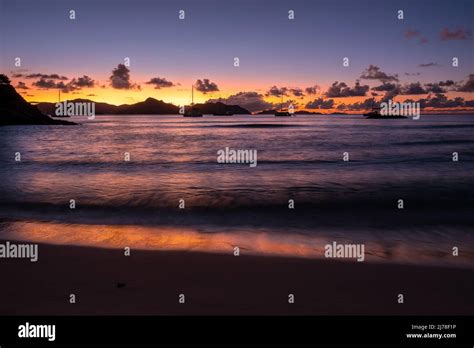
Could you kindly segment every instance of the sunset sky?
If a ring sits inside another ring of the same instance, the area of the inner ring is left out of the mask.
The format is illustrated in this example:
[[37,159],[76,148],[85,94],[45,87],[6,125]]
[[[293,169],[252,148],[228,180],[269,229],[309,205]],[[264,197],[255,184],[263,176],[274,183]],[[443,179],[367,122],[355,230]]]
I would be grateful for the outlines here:
[[[286,101],[295,103],[297,108],[317,111],[334,109],[344,103],[350,111],[355,103],[374,97],[379,100],[390,92],[398,100],[438,97],[432,105],[470,106],[459,101],[448,104],[446,100],[462,97],[466,101],[473,100],[474,78],[472,19],[474,4],[471,0],[383,1],[372,0],[356,1],[241,0],[161,1],[132,0],[110,1],[63,1],[1,0],[1,71],[11,78],[15,87],[29,101],[58,101],[58,90],[62,89],[62,99],[86,98],[115,104],[134,103],[151,97],[180,105],[190,103],[190,87],[198,81],[195,102],[222,97],[255,111],[273,107],[279,103],[281,93]],[[288,20],[288,10],[295,10],[295,20]],[[459,67],[452,67],[452,57],[459,57]],[[119,66],[127,56],[130,60],[130,67]],[[76,10],[76,20],[69,19],[69,10]],[[404,10],[404,20],[397,19],[397,10]],[[349,67],[343,67],[343,57],[349,57]],[[185,20],[178,19],[180,9],[185,11]],[[21,58],[21,67],[15,67],[15,57]],[[234,67],[234,56],[240,59],[240,67]],[[447,98],[440,101],[440,93]]]

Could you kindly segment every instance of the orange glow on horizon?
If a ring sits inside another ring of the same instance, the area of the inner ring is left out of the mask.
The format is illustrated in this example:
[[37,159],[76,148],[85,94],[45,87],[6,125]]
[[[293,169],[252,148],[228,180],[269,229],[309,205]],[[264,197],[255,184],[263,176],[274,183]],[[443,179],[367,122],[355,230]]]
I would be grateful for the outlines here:
[[[187,84],[178,85],[168,88],[155,89],[152,85],[141,83],[139,88],[125,90],[119,89],[115,89],[107,85],[100,83],[96,87],[83,89],[67,93],[61,92],[61,101],[77,99],[89,99],[95,102],[102,102],[115,105],[132,104],[144,101],[148,98],[152,98],[179,106],[184,105],[189,105],[191,102],[191,89],[192,81]],[[360,103],[372,96],[336,98],[328,98],[321,94],[315,95],[306,95],[302,98],[293,96],[284,96],[283,101],[284,104],[291,100],[295,103],[295,110],[302,110],[323,113],[328,113],[340,111],[336,107],[340,104],[349,104]],[[224,84],[219,84],[220,91],[205,94],[200,92],[194,91],[194,103],[203,103],[210,99],[227,98],[240,92],[251,91],[255,91],[263,96],[264,101],[274,104],[274,108],[280,108],[281,98],[274,96],[265,96],[265,92],[268,88],[254,84],[243,86]],[[35,103],[42,102],[58,102],[59,98],[59,89],[42,89],[29,85],[29,89],[16,89],[26,101]],[[324,100],[333,99],[335,103],[335,108],[327,109],[309,109],[305,108],[306,104],[318,98],[323,98]],[[445,94],[448,98],[462,97],[466,100],[472,100],[471,96],[467,93],[455,92],[449,92]],[[400,96],[394,97],[394,101],[402,101],[406,99],[411,99],[415,101],[428,96],[424,95],[416,95],[412,96],[406,95]],[[360,113],[360,110],[342,110],[343,112],[352,113]],[[458,108],[453,109],[458,111],[469,110],[474,110],[474,108]],[[21,79],[12,79],[12,85],[16,86]],[[320,90],[325,91],[327,87],[322,86]],[[375,100],[380,100],[381,96],[377,96]]]

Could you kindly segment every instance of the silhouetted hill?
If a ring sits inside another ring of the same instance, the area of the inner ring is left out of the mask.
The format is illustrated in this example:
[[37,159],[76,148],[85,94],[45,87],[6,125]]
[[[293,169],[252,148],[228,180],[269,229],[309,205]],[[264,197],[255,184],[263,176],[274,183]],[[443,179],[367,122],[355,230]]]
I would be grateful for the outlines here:
[[[295,111],[294,115],[323,115],[323,113],[319,112],[315,112],[303,110],[299,110],[301,111]],[[260,115],[274,115],[276,112],[276,110],[264,110],[257,113],[255,114]]]
[[[148,98],[144,101],[133,104],[123,104],[118,106],[106,103],[96,102],[86,99],[79,99],[69,100],[69,102],[95,102],[95,115],[101,115],[105,114],[114,115],[170,115],[179,114],[179,107],[173,104],[164,102],[153,98]],[[228,105],[219,102],[215,103],[194,104],[195,108],[204,114],[211,114],[228,112],[234,114],[251,114],[249,111],[237,105]],[[36,105],[44,114],[55,115],[55,103],[42,102]],[[188,109],[190,106],[186,106]]]
[[251,114],[251,112],[237,105],[227,105],[223,103],[219,102],[209,102],[202,104],[194,104],[195,108],[203,114],[222,114],[226,113],[237,114]]
[[[67,101],[74,102],[95,102],[95,112],[96,115],[105,114],[114,114],[118,111],[118,106],[106,103],[98,102],[93,101],[88,99],[76,99]],[[45,102],[40,103],[36,104],[37,108],[42,112],[46,114],[54,116],[55,114],[55,103]]]
[[14,87],[6,83],[0,83],[0,125],[53,125],[57,124],[60,125],[74,125],[75,123],[62,120],[53,119],[41,112],[37,107],[30,104],[19,94],[16,91]]
[[[95,114],[98,115],[110,114],[108,115],[118,114],[122,115],[133,114],[178,114],[179,110],[177,106],[157,100],[153,98],[149,98],[144,101],[134,104],[123,104],[119,106],[101,102],[97,102],[87,99],[79,99],[67,100],[70,102],[91,102],[95,103]],[[38,108],[45,113],[52,115],[55,113],[55,103],[46,103],[37,104]]]
[[147,98],[145,101],[130,105],[126,104],[118,106],[117,110],[114,114],[164,114],[179,114],[179,107],[172,104],[163,102],[163,101],[152,98]]
[[300,115],[321,115],[324,113],[318,112],[314,112],[302,110],[300,111],[295,112],[295,114]]

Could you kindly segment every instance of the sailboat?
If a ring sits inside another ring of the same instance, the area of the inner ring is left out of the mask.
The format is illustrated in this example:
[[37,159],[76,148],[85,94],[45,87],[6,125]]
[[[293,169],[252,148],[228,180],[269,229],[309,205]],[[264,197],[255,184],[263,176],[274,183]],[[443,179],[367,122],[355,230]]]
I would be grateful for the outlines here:
[[283,104],[283,92],[281,95],[281,98],[280,111],[276,111],[274,116],[282,116],[287,117],[292,115],[287,111],[283,111],[285,110],[282,108]]
[[190,108],[185,109],[185,113],[184,111],[183,117],[203,117],[203,115],[194,105],[194,85],[192,85],[192,100]]
[[[47,114],[51,117],[68,117],[70,116],[66,116],[56,115],[55,111],[51,113],[53,114]],[[58,103],[61,103],[61,89],[58,89]]]

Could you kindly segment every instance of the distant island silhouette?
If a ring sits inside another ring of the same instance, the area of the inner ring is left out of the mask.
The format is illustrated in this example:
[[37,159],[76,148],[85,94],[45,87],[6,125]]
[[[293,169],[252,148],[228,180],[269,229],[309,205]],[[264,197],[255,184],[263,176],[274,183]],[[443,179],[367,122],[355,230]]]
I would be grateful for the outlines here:
[[[35,105],[30,104],[22,97],[10,83],[10,81],[6,75],[0,73],[0,126],[5,125],[73,125],[77,123],[58,119],[59,118],[70,117],[56,115],[56,102],[40,102]],[[116,105],[103,102],[98,102],[88,99],[80,99],[64,100],[73,103],[94,103],[95,107],[95,115],[180,115],[182,111],[179,106],[149,97],[144,101],[131,104]],[[252,115],[252,112],[238,105],[230,105],[219,102],[207,102],[191,105],[186,105],[184,109],[194,108],[196,112],[205,115],[223,116],[240,115]],[[294,115],[350,115],[350,113],[340,112],[323,113],[318,111],[296,110]],[[274,115],[278,110],[272,109],[267,109],[253,114],[256,115]]]
[[[180,114],[180,107],[176,105],[152,98],[148,98],[144,101],[133,104],[129,104],[115,105],[101,102],[97,102],[87,99],[79,99],[67,100],[70,102],[91,102],[95,103],[95,111],[96,115],[169,115]],[[194,108],[203,114],[231,113],[232,114],[252,114],[248,110],[237,105],[229,105],[219,102],[207,102],[209,103],[194,104]],[[35,105],[42,112],[54,116],[56,103],[46,102],[42,102]],[[185,105],[185,109],[191,107]]]
[[[299,110],[294,112],[295,115],[330,115],[322,112],[314,111]],[[268,110],[263,110],[259,112],[256,113],[256,115],[276,115],[274,114],[278,112],[278,110],[272,109]],[[347,115],[343,112],[333,112],[331,114],[338,115]]]

